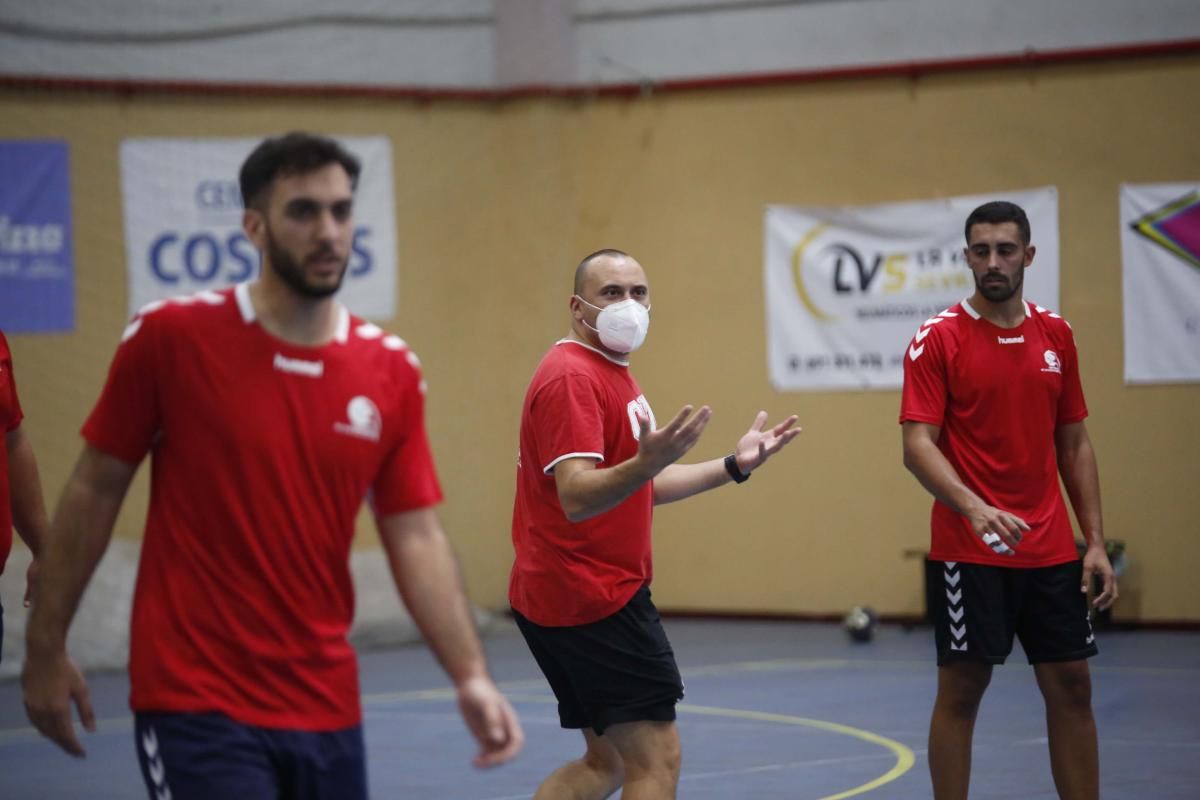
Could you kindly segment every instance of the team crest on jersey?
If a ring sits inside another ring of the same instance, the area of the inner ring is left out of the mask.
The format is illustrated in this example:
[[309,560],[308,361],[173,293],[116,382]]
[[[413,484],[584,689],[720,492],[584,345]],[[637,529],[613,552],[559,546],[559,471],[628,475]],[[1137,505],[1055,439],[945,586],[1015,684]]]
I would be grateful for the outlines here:
[[656,421],[652,410],[644,395],[639,395],[636,400],[630,401],[627,405],[627,414],[630,422],[633,435],[635,440],[640,440],[640,426],[638,420],[639,415],[649,420],[649,426],[651,430],[656,429]]
[[1047,366],[1040,371],[1045,372],[1060,374],[1062,373],[1061,364],[1058,356],[1053,350],[1046,350],[1044,353],[1044,359]]
[[377,442],[380,438],[382,422],[380,413],[374,402],[367,397],[359,395],[351,399],[347,405],[346,412],[346,422],[336,422],[334,428],[337,432],[363,439]]

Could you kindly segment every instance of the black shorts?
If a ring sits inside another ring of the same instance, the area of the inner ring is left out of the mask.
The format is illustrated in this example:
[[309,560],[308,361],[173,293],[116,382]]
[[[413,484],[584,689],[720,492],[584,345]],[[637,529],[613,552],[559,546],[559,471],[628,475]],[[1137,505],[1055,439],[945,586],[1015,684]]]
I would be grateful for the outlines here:
[[578,626],[546,627],[533,623],[514,610],[515,619],[535,659],[548,681],[557,700],[561,727],[573,729],[591,728],[600,736],[610,724],[639,721],[672,721],[676,718],[675,705],[684,696],[683,683],[658,612],[652,602],[648,586],[642,586],[622,609],[610,616],[593,623]]
[[939,666],[956,661],[972,661],[1001,664],[1011,651],[1014,636],[1018,636],[1031,664],[1080,660],[1097,654],[1086,597],[1080,590],[1082,583],[1082,563],[1078,561],[1040,568],[1013,568],[957,562],[928,561],[926,566],[932,605],[930,613],[934,625]]
[[200,800],[252,798],[305,798],[309,800],[364,800],[368,797],[365,752],[361,725],[335,731],[308,731],[265,728],[239,723],[220,713],[135,712],[135,734],[140,766],[150,800]]

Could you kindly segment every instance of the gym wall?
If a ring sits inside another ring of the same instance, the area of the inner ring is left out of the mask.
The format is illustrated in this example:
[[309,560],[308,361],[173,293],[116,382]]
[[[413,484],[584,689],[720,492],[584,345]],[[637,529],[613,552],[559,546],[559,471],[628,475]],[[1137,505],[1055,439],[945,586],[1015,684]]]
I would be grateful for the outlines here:
[[[567,331],[572,272],[580,256],[599,247],[619,247],[639,257],[650,277],[654,310],[650,335],[633,368],[661,423],[685,403],[712,405],[715,416],[689,461],[724,456],[761,408],[775,420],[795,411],[805,429],[800,439],[749,482],[655,510],[656,600],[664,610],[820,615],[867,603],[886,615],[921,613],[921,564],[902,555],[927,545],[930,498],[900,464],[899,392],[779,393],[767,381],[762,259],[763,213],[767,204],[858,205],[1056,185],[1061,214],[1061,309],[1075,330],[1100,466],[1107,536],[1127,541],[1129,561],[1115,618],[1145,622],[1200,621],[1191,573],[1200,560],[1196,443],[1200,429],[1200,386],[1123,386],[1118,185],[1198,179],[1200,55],[1170,57],[609,97],[420,102],[379,96],[129,93],[56,89],[0,89],[0,138],[61,138],[70,142],[78,328],[68,335],[11,336],[20,390],[51,506],[65,482],[80,446],[78,430],[99,391],[126,318],[126,278],[117,153],[123,138],[155,136],[260,136],[297,128],[347,135],[386,135],[392,139],[399,248],[398,315],[379,324],[403,336],[421,357],[428,381],[428,425],[447,495],[441,516],[459,552],[473,600],[483,608],[505,608],[518,418],[526,383],[545,349]],[[148,470],[142,469],[115,535],[136,542],[144,519]],[[378,547],[364,515],[358,552]]]

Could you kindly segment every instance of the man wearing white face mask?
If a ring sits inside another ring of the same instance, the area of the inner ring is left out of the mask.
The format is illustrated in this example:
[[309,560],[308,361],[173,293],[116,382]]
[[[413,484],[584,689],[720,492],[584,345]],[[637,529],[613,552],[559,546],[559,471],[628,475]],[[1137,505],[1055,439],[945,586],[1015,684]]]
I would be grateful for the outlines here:
[[761,412],[729,456],[693,465],[675,463],[697,442],[711,415],[709,407],[684,406],[665,427],[657,428],[651,407],[628,369],[629,355],[643,343],[650,324],[650,290],[642,266],[619,250],[600,250],[584,258],[576,269],[574,292],[570,299],[571,331],[542,358],[527,392],[522,415],[512,535],[516,556],[508,593],[517,623],[557,698],[561,726],[582,730],[586,748],[584,756],[557,769],[538,789],[534,800],[607,798],[623,785],[625,800],[669,800],[675,797],[681,757],[674,710],[684,691],[674,656],[650,596],[652,508],[736,481],[740,483],[799,433],[795,415],[764,431],[766,412]]

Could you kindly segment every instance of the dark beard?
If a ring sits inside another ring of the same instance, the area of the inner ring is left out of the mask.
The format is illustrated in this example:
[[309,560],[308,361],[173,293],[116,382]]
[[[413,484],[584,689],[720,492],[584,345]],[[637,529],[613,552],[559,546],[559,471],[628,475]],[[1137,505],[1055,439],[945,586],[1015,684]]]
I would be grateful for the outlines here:
[[342,270],[336,283],[331,286],[313,285],[307,281],[302,265],[295,261],[287,252],[280,248],[268,229],[267,234],[267,255],[270,267],[284,282],[291,289],[302,297],[315,300],[329,297],[338,291],[344,278],[348,261],[342,265]]
[[1003,284],[994,283],[985,285],[979,277],[975,279],[977,289],[984,298],[993,303],[1002,303],[1013,297],[1022,288],[1023,282],[1024,267],[1009,284],[1007,281]]

